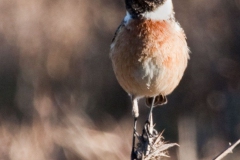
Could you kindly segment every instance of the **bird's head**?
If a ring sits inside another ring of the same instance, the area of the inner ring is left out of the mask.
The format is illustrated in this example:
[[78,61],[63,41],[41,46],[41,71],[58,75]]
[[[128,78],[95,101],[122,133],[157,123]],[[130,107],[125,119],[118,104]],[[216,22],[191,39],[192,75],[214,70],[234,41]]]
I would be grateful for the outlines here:
[[[172,0],[125,0],[126,8],[127,12],[131,15],[132,18],[140,18],[145,17],[149,13],[153,13],[162,14],[158,11],[161,9],[161,12],[171,12],[171,14],[173,9],[172,4]],[[162,13],[164,14],[166,13]]]

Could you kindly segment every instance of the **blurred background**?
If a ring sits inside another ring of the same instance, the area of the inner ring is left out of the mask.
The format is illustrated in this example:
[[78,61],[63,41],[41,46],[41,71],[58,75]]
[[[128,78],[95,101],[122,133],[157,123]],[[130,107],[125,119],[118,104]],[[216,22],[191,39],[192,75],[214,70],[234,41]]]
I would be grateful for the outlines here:
[[[109,47],[115,31],[125,15],[124,0],[96,0],[92,1],[82,0],[0,0],[0,156],[1,160],[50,160],[91,160],[95,159],[104,160],[116,160],[129,159],[131,145],[132,123],[130,98],[117,83],[114,75],[109,57]],[[219,0],[173,0],[177,19],[185,31],[191,52],[189,64],[185,74],[178,88],[168,97],[169,101],[167,105],[154,109],[154,120],[159,131],[163,131],[166,142],[177,142],[181,146],[169,150],[171,160],[205,160],[213,158],[228,146],[230,142],[236,141],[240,136],[240,38],[240,0],[223,1]],[[147,115],[149,109],[140,100],[140,114],[139,133]],[[238,146],[233,154],[226,156],[227,160],[239,160],[240,150]]]

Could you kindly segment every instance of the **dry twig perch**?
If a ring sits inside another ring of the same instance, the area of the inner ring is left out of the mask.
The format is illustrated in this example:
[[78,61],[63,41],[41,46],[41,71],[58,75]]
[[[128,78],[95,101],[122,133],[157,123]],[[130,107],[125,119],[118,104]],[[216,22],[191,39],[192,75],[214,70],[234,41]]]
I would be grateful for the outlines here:
[[148,120],[145,122],[144,127],[142,132],[142,136],[137,133],[135,133],[135,135],[139,141],[137,144],[135,151],[136,156],[136,160],[158,160],[162,158],[160,157],[169,157],[166,150],[174,146],[180,146],[176,143],[171,143],[167,144],[162,140],[164,139],[162,135],[163,132],[159,133],[157,131],[154,127],[153,122],[152,115],[150,115]]

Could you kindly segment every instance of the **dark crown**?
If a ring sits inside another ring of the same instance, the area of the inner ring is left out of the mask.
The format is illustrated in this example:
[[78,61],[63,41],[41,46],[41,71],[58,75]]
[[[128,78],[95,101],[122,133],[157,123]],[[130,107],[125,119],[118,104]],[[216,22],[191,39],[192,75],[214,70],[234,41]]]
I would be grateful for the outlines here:
[[125,0],[126,8],[129,13],[132,17],[133,18],[140,18],[142,13],[153,11],[159,6],[163,4],[166,0]]

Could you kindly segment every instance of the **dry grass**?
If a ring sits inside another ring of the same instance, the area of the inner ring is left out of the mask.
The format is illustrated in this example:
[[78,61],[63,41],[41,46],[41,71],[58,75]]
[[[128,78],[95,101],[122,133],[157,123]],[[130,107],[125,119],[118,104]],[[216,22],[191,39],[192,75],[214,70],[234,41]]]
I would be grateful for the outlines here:
[[68,114],[62,119],[58,123],[54,124],[48,122],[44,122],[39,119],[34,120],[31,125],[24,124],[18,125],[3,123],[0,129],[0,140],[1,144],[0,153],[0,159],[5,160],[9,159],[14,160],[24,160],[29,159],[33,160],[66,159],[72,160],[77,159],[81,159],[92,160],[90,159],[104,160],[117,159],[115,160],[129,159],[130,151],[130,145],[131,139],[130,133],[126,129],[131,127],[123,121],[121,125],[114,125],[111,132],[100,130],[87,117],[82,115],[81,117],[73,114]]
[[[1,144],[0,153],[0,159],[5,160],[23,160],[27,159],[36,160],[47,160],[52,159],[75,160],[79,159],[90,160],[96,159],[97,160],[121,160],[130,159],[131,141],[132,126],[130,125],[129,120],[122,120],[121,123],[112,122],[112,131],[105,131],[94,125],[94,124],[85,114],[77,115],[73,113],[66,113],[63,118],[56,122],[47,121],[43,119],[37,118],[30,124],[22,124],[18,125],[10,123],[3,122],[0,129],[0,140]],[[164,144],[162,133],[152,138],[153,142],[148,154],[144,156],[144,160],[158,160],[168,156],[167,149],[177,144]],[[145,143],[139,141],[137,151],[139,155],[144,149],[139,147]],[[107,121],[114,121],[109,117]]]

